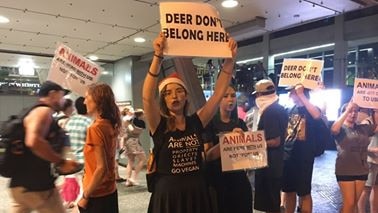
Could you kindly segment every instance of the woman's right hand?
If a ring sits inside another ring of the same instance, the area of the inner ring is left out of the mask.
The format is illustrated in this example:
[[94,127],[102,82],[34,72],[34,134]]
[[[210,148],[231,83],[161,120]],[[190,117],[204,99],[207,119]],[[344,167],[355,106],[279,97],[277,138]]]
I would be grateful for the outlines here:
[[159,36],[155,38],[154,43],[153,41],[153,46],[155,55],[163,57],[163,51],[166,39],[163,32],[160,32]]

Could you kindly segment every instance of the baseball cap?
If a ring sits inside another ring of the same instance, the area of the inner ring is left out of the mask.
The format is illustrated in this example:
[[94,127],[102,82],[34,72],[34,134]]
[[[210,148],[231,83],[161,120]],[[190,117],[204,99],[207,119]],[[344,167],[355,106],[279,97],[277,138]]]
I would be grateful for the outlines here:
[[266,79],[261,79],[263,80],[259,80],[255,85],[255,91],[251,94],[254,95],[258,93],[262,95],[267,95],[275,93],[276,91],[274,83],[270,80]]
[[181,85],[187,92],[188,90],[185,84],[180,78],[176,72],[175,72],[173,73],[164,79],[160,82],[158,87],[159,93],[160,94],[165,86],[169,84],[174,83]]
[[41,86],[38,92],[38,96],[43,97],[47,96],[49,92],[53,90],[58,91],[64,91],[64,95],[67,95],[70,91],[65,89],[58,84],[51,81],[45,81]]

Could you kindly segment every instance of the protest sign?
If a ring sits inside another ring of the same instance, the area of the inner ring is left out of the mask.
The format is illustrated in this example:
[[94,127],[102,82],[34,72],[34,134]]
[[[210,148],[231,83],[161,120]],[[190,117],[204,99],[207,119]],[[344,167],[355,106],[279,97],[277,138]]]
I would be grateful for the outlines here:
[[316,89],[321,82],[321,75],[323,67],[323,60],[307,59],[284,59],[280,75],[279,86],[293,86],[297,84],[302,84],[305,88],[312,89]]
[[354,87],[353,98],[353,102],[357,104],[357,105],[361,107],[366,108],[378,109],[378,80],[373,79],[369,79],[355,78]]
[[230,58],[232,55],[230,48],[228,46],[228,37],[223,27],[222,22],[216,9],[212,6],[210,4],[197,2],[162,2],[160,5],[160,17],[161,29],[167,39],[164,50],[164,55],[178,56],[207,57],[217,57]]
[[229,171],[247,169],[251,169],[262,168],[267,166],[267,147],[263,131],[257,131],[253,132],[247,131],[249,132],[244,132],[244,135],[237,133],[233,133],[221,134],[219,138],[221,158],[222,171]]
[[96,64],[82,56],[63,44],[59,44],[55,52],[47,79],[53,81],[70,90],[76,93],[81,96],[84,96],[88,85],[96,82],[101,74],[102,68]]

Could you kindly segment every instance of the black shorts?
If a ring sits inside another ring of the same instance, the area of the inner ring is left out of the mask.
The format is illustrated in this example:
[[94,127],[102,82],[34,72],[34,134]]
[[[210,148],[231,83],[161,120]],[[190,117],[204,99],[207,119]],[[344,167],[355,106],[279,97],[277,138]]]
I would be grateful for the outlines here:
[[114,193],[100,197],[93,198],[89,198],[87,207],[88,208],[84,209],[79,206],[79,208],[78,206],[80,213],[101,213],[106,212],[117,213],[119,212],[118,205],[118,198],[117,189]]
[[260,169],[255,171],[255,192],[254,205],[254,209],[261,211],[268,212],[280,212],[280,192],[282,183],[282,179],[280,178],[270,178],[267,174],[266,169]]
[[346,175],[336,175],[337,182],[344,181],[354,181],[358,180],[365,181],[368,179],[368,175],[360,175],[356,176]]
[[284,162],[283,180],[282,189],[283,192],[296,192],[298,196],[303,196],[311,194],[311,187],[313,168],[314,159],[302,159],[290,158]]

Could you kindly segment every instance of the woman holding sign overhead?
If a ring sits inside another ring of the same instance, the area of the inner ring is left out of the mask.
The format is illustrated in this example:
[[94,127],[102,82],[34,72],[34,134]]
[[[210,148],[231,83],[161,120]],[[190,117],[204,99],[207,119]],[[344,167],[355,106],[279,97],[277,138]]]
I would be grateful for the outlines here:
[[[149,205],[148,213],[204,213],[211,212],[207,187],[202,170],[202,150],[203,144],[201,138],[203,127],[207,125],[215,113],[214,108],[217,108],[222,97],[233,74],[234,58],[236,56],[237,46],[234,40],[230,38],[229,45],[233,57],[225,60],[221,73],[216,84],[214,93],[205,104],[202,108],[192,115],[187,115],[188,103],[188,91],[184,82],[175,74],[163,79],[158,86],[158,79],[160,71],[160,67],[163,57],[163,51],[166,39],[162,33],[153,41],[154,53],[153,59],[143,85],[143,101],[146,120],[150,129],[150,133],[154,142],[154,149],[158,178],[154,186]],[[160,106],[154,97],[158,89],[160,100]]]
[[219,134],[223,132],[238,132],[242,134],[245,131],[249,131],[244,121],[238,118],[236,104],[237,101],[236,96],[236,90],[231,84],[227,89],[226,93],[224,94],[220,104],[219,111],[208,126],[204,139],[208,142],[205,146],[207,165],[208,177],[210,185],[215,191],[216,196],[217,210],[218,213],[229,213],[233,212],[242,213],[249,213],[253,212],[252,203],[252,192],[251,185],[246,175],[246,172],[242,170],[222,173],[222,169],[220,155]]

